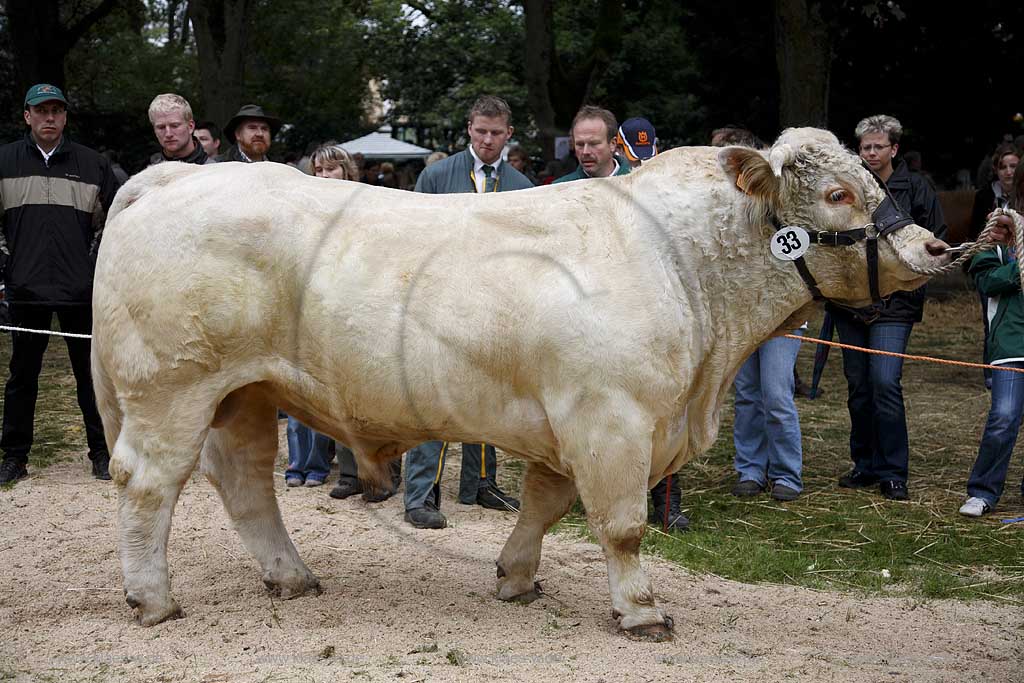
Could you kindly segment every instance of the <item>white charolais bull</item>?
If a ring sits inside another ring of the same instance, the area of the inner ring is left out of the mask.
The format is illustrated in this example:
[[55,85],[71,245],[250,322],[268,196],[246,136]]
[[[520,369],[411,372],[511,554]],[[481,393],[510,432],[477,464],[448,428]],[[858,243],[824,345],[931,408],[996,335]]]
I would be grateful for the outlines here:
[[[320,589],[282,525],[272,478],[277,446],[277,406],[355,449],[361,474],[376,482],[388,481],[384,462],[427,439],[491,443],[527,461],[519,520],[498,559],[497,597],[507,600],[532,597],[543,535],[580,496],[607,559],[613,611],[620,627],[654,640],[670,636],[671,622],[658,607],[637,552],[646,526],[647,488],[713,444],[724,397],[741,363],[763,339],[794,326],[793,316],[812,300],[794,266],[770,255],[771,217],[820,230],[845,230],[865,226],[884,195],[857,158],[823,130],[788,130],[767,154],[741,147],[679,149],[662,154],[633,175],[487,196],[417,194],[311,177],[275,164],[159,165],[134,177],[119,193],[100,249],[95,281],[93,363],[96,393],[112,455],[111,472],[119,490],[118,535],[126,598],[144,626],[181,614],[170,593],[166,549],[173,508],[182,487],[200,460],[245,545],[262,567],[264,583],[289,598]],[[913,224],[881,240],[879,259],[881,293],[918,287],[924,281],[904,264],[932,267],[945,263],[944,244]],[[869,300],[865,248],[809,248],[805,261],[826,296],[855,305]]]

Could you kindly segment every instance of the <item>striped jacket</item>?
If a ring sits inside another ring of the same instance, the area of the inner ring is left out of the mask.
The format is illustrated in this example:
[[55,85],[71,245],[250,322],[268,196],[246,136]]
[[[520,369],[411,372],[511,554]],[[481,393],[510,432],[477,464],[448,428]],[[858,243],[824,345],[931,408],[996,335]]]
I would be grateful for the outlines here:
[[3,238],[5,297],[10,302],[58,305],[91,303],[96,246],[109,208],[119,185],[108,160],[93,150],[63,138],[47,163],[28,133],[23,140],[0,147],[0,206]]

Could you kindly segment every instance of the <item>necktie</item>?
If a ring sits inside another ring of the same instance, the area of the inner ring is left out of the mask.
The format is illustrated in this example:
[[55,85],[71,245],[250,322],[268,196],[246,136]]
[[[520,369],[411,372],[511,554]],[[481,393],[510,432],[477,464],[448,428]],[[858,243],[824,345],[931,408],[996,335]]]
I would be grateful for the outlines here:
[[495,191],[496,183],[496,179],[493,174],[495,170],[493,166],[485,164],[481,167],[485,175],[484,192],[491,192]]

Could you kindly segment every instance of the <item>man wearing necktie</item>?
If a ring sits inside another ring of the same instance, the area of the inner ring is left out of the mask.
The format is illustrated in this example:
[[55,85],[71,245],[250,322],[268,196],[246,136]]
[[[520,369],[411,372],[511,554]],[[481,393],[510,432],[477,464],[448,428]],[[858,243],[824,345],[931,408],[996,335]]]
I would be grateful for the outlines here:
[[[513,132],[510,107],[503,99],[492,96],[481,96],[469,111],[467,130],[471,144],[463,151],[431,165],[420,174],[414,191],[435,194],[500,192],[531,188],[533,184],[523,175],[501,159],[505,144]],[[405,521],[418,528],[445,528],[447,518],[439,511],[440,497],[439,485],[448,443],[431,440],[406,453]],[[520,502],[499,490],[495,479],[496,459],[494,447],[486,444],[463,443],[459,501],[464,504],[478,504],[487,508],[501,510],[518,510]]]

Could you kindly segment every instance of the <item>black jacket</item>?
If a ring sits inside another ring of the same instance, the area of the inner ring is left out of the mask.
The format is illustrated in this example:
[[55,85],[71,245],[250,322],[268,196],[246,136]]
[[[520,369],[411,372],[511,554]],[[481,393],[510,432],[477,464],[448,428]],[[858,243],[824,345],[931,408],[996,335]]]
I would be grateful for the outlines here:
[[93,150],[63,138],[46,164],[31,135],[27,134],[23,140],[0,147],[0,206],[6,259],[4,265],[5,297],[9,302],[57,305],[72,304],[91,304],[95,251],[108,210],[120,186],[107,159]]
[[[916,224],[931,231],[940,239],[945,239],[947,228],[937,195],[927,180],[919,174],[910,172],[905,162],[901,162],[895,169],[886,184],[898,205],[914,219]],[[832,315],[859,319],[865,322],[894,322],[909,323],[920,322],[922,318],[926,287],[910,292],[899,291],[884,299],[881,308],[870,306],[854,311],[830,303],[825,306]]]
[[171,159],[165,156],[162,151],[152,154],[149,160],[149,165],[153,165],[167,161],[177,161],[201,165],[211,163],[216,163],[216,161],[211,159],[207,154],[198,139],[193,134],[192,139],[194,146],[193,152],[185,158],[177,159]]

